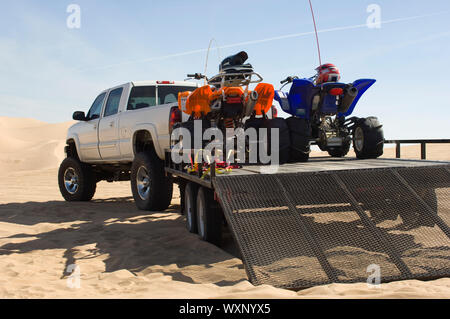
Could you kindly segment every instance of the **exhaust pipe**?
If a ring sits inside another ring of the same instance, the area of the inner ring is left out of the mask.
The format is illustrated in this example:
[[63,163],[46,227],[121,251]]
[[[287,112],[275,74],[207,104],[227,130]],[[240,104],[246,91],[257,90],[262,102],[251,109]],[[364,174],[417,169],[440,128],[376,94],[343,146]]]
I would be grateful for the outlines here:
[[246,116],[250,116],[251,115],[253,111],[259,96],[258,97],[258,93],[256,91],[252,91],[249,96],[248,100],[245,106],[245,111],[244,115]]

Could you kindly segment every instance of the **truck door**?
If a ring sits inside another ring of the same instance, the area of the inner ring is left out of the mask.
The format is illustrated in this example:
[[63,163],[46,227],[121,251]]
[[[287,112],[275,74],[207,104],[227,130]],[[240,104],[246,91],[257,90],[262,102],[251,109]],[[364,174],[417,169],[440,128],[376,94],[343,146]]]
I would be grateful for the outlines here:
[[111,160],[120,159],[119,136],[119,108],[124,89],[123,86],[110,90],[104,109],[103,116],[100,121],[99,126],[99,149],[102,160]]
[[106,92],[103,92],[97,97],[91,107],[86,116],[86,121],[78,123],[79,155],[81,160],[86,161],[92,161],[99,160],[100,156],[98,148],[98,127],[103,106],[106,94]]

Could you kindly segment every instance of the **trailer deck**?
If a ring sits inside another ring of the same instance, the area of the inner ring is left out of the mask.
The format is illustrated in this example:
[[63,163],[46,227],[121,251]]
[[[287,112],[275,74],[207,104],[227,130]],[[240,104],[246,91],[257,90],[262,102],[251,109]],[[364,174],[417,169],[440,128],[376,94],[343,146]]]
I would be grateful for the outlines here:
[[[285,164],[274,174],[266,174],[264,166],[248,165],[224,175],[214,175],[209,179],[202,179],[201,184],[215,190],[228,225],[239,249],[250,281],[255,285],[266,284],[281,288],[298,289],[336,282],[366,282],[373,271],[380,273],[381,282],[410,279],[431,279],[450,276],[450,162],[444,162],[389,159],[370,160],[317,158],[305,163]],[[169,165],[166,170],[175,175],[186,178],[186,173]],[[193,181],[201,179],[191,174],[189,179]]]

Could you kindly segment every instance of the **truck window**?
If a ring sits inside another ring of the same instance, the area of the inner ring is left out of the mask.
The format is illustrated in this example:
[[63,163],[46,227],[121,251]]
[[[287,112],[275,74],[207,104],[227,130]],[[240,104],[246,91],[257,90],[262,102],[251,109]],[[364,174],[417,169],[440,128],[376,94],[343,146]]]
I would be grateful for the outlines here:
[[120,100],[122,94],[123,88],[119,88],[111,91],[109,94],[105,109],[104,116],[104,117],[116,114],[118,111]]
[[158,104],[162,104],[175,103],[178,101],[178,93],[180,92],[189,91],[193,91],[197,88],[196,87],[180,86],[158,86]]
[[156,105],[156,91],[155,86],[136,86],[132,88],[127,106],[127,110],[134,110],[154,106]]
[[89,120],[92,120],[100,117],[100,114],[102,109],[103,103],[106,93],[103,93],[99,95],[95,100],[87,114],[86,118]]

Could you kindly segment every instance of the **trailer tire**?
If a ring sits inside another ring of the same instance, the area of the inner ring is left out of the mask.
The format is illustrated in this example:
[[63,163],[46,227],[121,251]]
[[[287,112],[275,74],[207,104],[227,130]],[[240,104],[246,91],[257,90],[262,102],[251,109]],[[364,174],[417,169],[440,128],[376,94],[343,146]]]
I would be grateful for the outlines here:
[[194,183],[190,182],[186,184],[184,192],[184,206],[186,218],[186,224],[187,230],[191,233],[197,233],[197,201],[198,185]]
[[187,183],[184,181],[179,181],[178,185],[180,198],[180,214],[183,215],[185,214],[185,190]]
[[379,121],[376,117],[370,117],[366,118],[362,118],[357,120],[355,126],[353,130],[353,145],[357,158],[362,159],[372,159],[377,158],[383,154],[384,140],[384,136],[382,126]]
[[289,129],[290,137],[290,153],[289,162],[307,162],[309,158],[310,152],[310,146],[311,126],[307,120],[295,117],[291,117],[286,120]]
[[222,236],[223,216],[219,205],[214,199],[214,192],[206,188],[202,187],[198,190],[197,199],[197,207],[198,233],[202,240],[206,241],[215,245],[220,246],[222,240]]
[[131,188],[134,200],[137,207],[142,210],[148,210],[161,211],[167,209],[171,203],[173,187],[173,181],[171,176],[166,176],[164,168],[163,162],[157,155],[153,149],[149,151],[138,153],[135,157],[131,167]]
[[67,201],[90,201],[95,193],[96,189],[96,177],[90,165],[81,162],[76,158],[70,157],[66,157],[60,165],[58,173],[58,182],[60,191],[63,197]]

